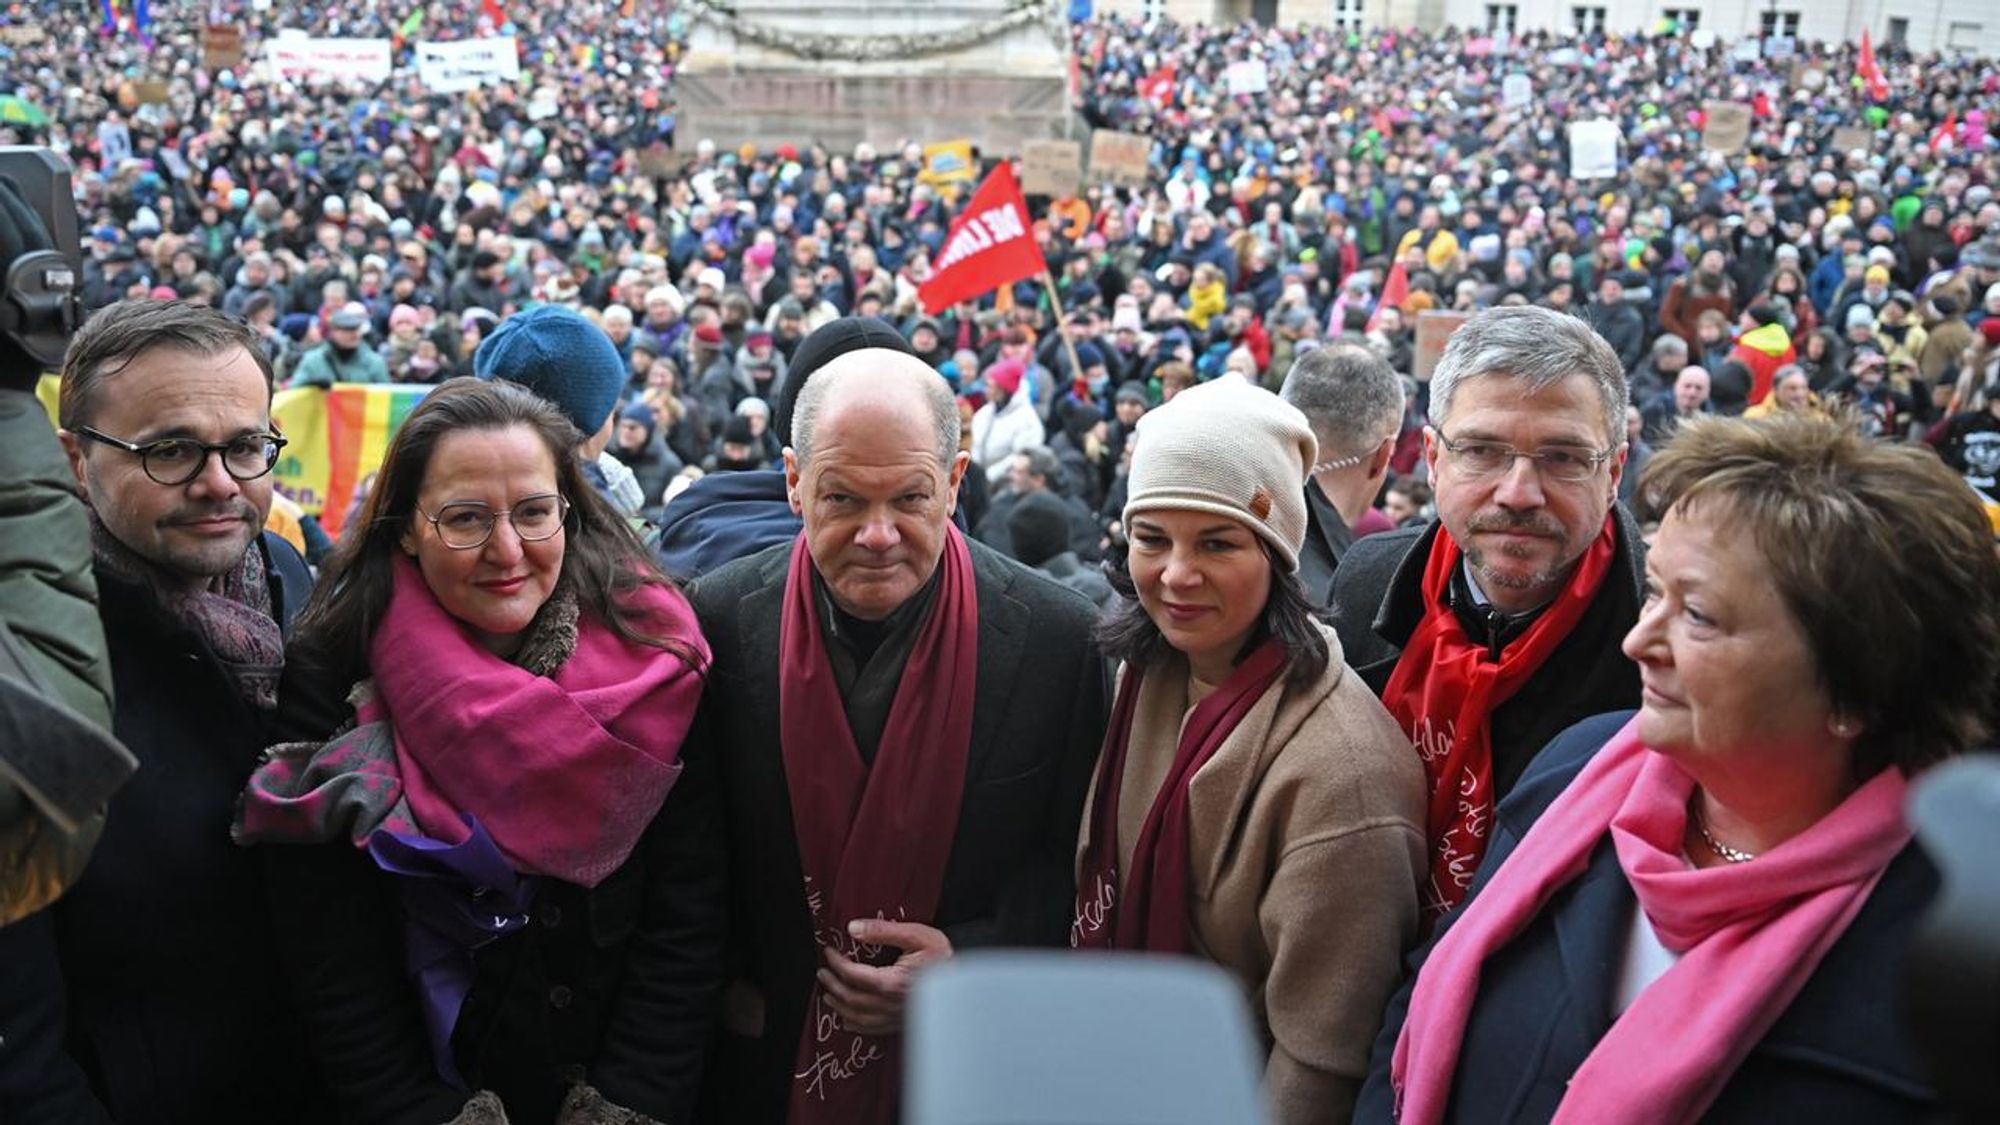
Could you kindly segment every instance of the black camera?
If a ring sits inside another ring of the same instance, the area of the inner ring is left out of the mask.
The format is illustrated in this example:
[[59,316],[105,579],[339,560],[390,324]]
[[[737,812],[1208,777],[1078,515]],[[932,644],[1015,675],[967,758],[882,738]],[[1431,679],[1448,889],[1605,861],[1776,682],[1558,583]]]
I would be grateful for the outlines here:
[[0,296],[0,332],[43,370],[59,368],[71,335],[81,322],[81,307],[77,293],[81,259],[77,217],[68,163],[48,148],[24,146],[0,146],[0,262],[6,263],[4,296]]

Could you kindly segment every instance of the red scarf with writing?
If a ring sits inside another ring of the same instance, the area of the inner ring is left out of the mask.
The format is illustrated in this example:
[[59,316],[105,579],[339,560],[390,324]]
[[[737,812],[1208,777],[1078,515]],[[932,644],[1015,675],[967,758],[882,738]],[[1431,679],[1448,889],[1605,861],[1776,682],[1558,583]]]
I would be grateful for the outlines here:
[[1074,948],[1143,950],[1184,953],[1189,951],[1187,896],[1191,864],[1189,784],[1283,671],[1287,656],[1281,643],[1268,639],[1237,667],[1224,684],[1192,709],[1183,725],[1173,762],[1155,797],[1134,846],[1130,872],[1121,902],[1118,845],[1119,800],[1142,673],[1130,666],[1116,698],[1093,803],[1089,841],[1083,860],[1071,943]]
[[[855,743],[826,648],[814,592],[812,563],[803,532],[795,543],[783,600],[780,663],[780,729],[783,760],[816,944],[869,964],[888,965],[895,952],[857,943],[846,932],[849,921],[874,918],[932,924],[964,790],[976,682],[977,608],[971,556],[962,535],[952,527],[941,559],[939,589],[911,650],[872,763],[864,762]],[[899,1097],[900,1052],[895,1041],[848,1032],[815,984],[801,1036],[788,1119],[794,1125],[866,1125],[895,1121]]]
[[1423,576],[1424,616],[1405,646],[1382,694],[1382,701],[1411,739],[1425,767],[1430,796],[1427,830],[1432,852],[1431,874],[1425,897],[1426,917],[1434,921],[1465,897],[1484,852],[1493,806],[1490,718],[1493,710],[1506,702],[1534,675],[1580,620],[1609,569],[1615,550],[1614,517],[1607,516],[1603,529],[1583,555],[1568,584],[1525,631],[1502,649],[1498,662],[1490,661],[1486,647],[1470,639],[1449,602],[1449,584],[1462,556],[1460,548],[1440,524]]

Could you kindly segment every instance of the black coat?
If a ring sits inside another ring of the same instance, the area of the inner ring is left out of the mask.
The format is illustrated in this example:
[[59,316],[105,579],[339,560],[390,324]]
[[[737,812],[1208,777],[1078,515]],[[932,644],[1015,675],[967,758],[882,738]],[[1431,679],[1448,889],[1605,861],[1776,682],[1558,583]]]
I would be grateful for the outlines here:
[[[551,1123],[570,1083],[585,1080],[613,1103],[661,1121],[684,1121],[691,1108],[721,969],[724,860],[714,754],[683,755],[684,771],[627,862],[594,889],[543,878],[529,911],[533,921],[479,949],[474,956],[474,979],[453,1034],[454,1061],[470,1086],[499,1093],[513,1125]],[[438,1077],[412,982],[404,969],[403,915],[396,883],[359,849],[344,841],[323,845],[261,847],[288,981],[340,1121],[369,1125],[439,1125],[458,1114],[468,1096]],[[305,653],[290,658],[279,725],[281,740],[323,740],[351,715],[343,700],[356,675],[326,668]]]
[[[973,731],[963,797],[934,923],[959,949],[996,945],[1057,945],[1065,943],[1074,903],[1073,861],[1084,796],[1105,731],[1107,686],[1103,661],[1088,638],[1095,609],[1084,597],[972,541],[979,621]],[[698,581],[689,594],[714,653],[714,667],[696,730],[720,751],[726,796],[731,867],[730,1012],[743,1008],[734,998],[760,997],[761,1027],[726,1015],[710,1057],[699,1121],[744,1125],[782,1122],[817,960],[784,772],[779,730],[779,636],[790,545],[779,545],[716,570]]]
[[[1558,733],[1587,716],[1637,706],[1641,692],[1637,667],[1621,653],[1622,640],[1637,620],[1644,587],[1643,546],[1629,513],[1621,505],[1615,509],[1617,544],[1613,560],[1597,595],[1565,639],[1514,696],[1493,711],[1490,728],[1495,799],[1504,798],[1535,754]],[[1353,543],[1334,577],[1333,602],[1335,623],[1347,660],[1379,696],[1405,644],[1423,617],[1422,577],[1439,524],[1367,536]]]
[[[1770,1030],[1757,1042],[1701,1120],[1710,1125],[1760,1125],[1771,1122],[1859,1125],[1930,1120],[1935,1096],[1900,1020],[1903,1003],[1900,973],[1920,915],[1938,888],[1938,872],[1914,843],[1898,853],[1862,908]],[[1569,1078],[1611,1025],[1613,1001],[1636,900],[1607,834],[1585,869],[1533,922],[1484,965],[1463,1040],[1446,1122],[1494,1125],[1549,1121],[1561,1100]],[[1471,896],[1410,963],[1418,968],[1457,917],[1476,904],[1480,891],[1533,823],[1627,719],[1628,712],[1596,717],[1558,736],[1536,759],[1535,766],[1497,813],[1495,830]],[[1354,1120],[1359,1125],[1392,1122],[1389,1065],[1414,987],[1414,974],[1390,1003]]]
[[[230,841],[229,827],[238,795],[268,740],[269,720],[245,703],[203,638],[161,611],[149,592],[99,570],[97,580],[115,691],[114,732],[139,760],[139,770],[110,803],[103,835],[82,878],[54,907],[0,931],[0,1120],[13,1125],[63,1125],[114,1120],[121,1125],[311,1121],[318,1098],[297,1017],[285,1002],[258,859]],[[277,617],[286,624],[312,586],[303,561],[283,539],[262,536]]]

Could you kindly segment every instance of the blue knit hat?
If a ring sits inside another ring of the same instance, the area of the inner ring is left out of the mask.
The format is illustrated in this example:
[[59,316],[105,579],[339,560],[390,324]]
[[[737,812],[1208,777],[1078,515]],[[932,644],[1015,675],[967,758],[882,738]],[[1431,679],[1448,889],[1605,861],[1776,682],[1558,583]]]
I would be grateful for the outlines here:
[[579,313],[563,306],[545,305],[508,317],[480,344],[473,358],[473,373],[482,380],[504,379],[524,386],[559,409],[585,438],[597,433],[609,417],[628,378],[627,368],[607,335]]

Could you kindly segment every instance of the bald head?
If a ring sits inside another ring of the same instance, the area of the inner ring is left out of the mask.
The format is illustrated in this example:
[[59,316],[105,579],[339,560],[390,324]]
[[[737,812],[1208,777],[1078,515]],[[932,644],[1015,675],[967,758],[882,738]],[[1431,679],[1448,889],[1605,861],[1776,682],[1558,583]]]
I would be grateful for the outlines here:
[[940,467],[948,467],[957,453],[960,427],[956,404],[947,384],[936,371],[912,355],[884,348],[866,348],[839,355],[819,370],[800,390],[793,420],[792,448],[797,464],[804,467],[816,447],[853,429],[891,428],[909,434],[911,440],[933,439]]

